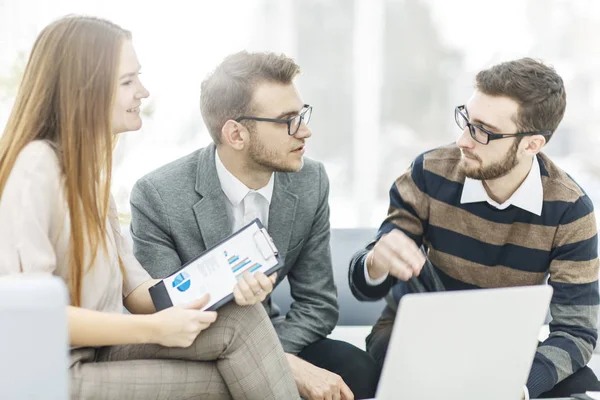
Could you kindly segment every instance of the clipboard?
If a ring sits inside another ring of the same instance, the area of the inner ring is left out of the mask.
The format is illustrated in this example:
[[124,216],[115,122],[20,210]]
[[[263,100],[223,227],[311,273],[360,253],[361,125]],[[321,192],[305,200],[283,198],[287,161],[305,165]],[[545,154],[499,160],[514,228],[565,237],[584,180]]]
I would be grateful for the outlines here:
[[254,220],[231,235],[205,251],[199,256],[186,263],[177,271],[148,289],[157,312],[175,305],[184,304],[200,298],[206,293],[211,293],[211,298],[203,311],[212,311],[216,310],[233,299],[233,288],[239,277],[246,272],[254,273],[259,271],[269,275],[280,269],[278,251],[271,237],[259,219]]

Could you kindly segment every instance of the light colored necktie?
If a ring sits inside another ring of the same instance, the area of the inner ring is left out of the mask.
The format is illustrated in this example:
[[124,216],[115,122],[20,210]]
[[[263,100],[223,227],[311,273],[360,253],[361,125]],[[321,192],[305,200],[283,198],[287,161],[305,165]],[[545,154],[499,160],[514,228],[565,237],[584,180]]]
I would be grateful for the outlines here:
[[243,201],[243,207],[244,211],[242,220],[243,222],[244,227],[256,218],[261,219],[261,213],[260,208],[262,196],[259,193],[250,191],[246,196]]

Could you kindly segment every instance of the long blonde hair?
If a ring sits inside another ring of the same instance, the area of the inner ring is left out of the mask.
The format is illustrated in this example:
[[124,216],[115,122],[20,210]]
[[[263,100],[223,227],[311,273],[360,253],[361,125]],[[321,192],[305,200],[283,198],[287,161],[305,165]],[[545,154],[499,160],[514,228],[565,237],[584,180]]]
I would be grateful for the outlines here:
[[[15,102],[4,132],[0,140],[0,197],[19,153],[26,145],[36,140],[47,140],[54,145],[64,177],[65,195],[68,205],[71,229],[68,285],[72,305],[81,306],[82,276],[94,262],[100,246],[106,251],[106,223],[109,208],[113,144],[112,111],[116,93],[120,55],[123,41],[131,38],[131,34],[117,25],[102,19],[80,16],[67,16],[56,21],[45,28],[39,35],[31,52]],[[84,266],[87,250],[91,256],[89,266]]]

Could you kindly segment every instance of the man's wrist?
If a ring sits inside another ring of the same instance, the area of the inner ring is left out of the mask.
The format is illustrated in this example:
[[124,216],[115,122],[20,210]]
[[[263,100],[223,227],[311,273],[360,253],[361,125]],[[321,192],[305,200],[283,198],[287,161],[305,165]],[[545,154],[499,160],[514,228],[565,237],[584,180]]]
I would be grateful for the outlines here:
[[373,259],[374,251],[372,250],[366,254],[364,261],[365,281],[370,286],[377,286],[384,282],[388,278],[388,273],[378,274],[375,270],[375,274],[372,274],[374,269],[373,264]]
[[294,369],[297,365],[299,360],[301,360],[298,356],[291,353],[284,353],[293,372]]
[[301,362],[306,362],[296,355],[289,353],[284,353],[288,362],[291,371],[299,391],[303,390],[304,384],[301,378]]

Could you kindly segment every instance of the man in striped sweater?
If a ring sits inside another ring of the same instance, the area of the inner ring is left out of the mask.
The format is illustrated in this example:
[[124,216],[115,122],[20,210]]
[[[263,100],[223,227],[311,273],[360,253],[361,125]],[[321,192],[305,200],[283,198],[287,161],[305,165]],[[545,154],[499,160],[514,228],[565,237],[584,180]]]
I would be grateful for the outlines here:
[[[391,189],[389,211],[378,232],[376,239],[354,256],[350,264],[349,279],[353,293],[360,300],[377,300],[387,295],[388,305],[367,339],[367,350],[383,365],[398,302],[403,294],[416,291],[453,290],[544,284],[547,278],[554,291],[550,307],[552,318],[549,337],[538,348],[524,393],[525,398],[564,396],[574,393],[600,389],[596,376],[587,366],[597,341],[598,281],[598,242],[592,202],[576,182],[541,152],[564,116],[566,96],[562,79],[552,68],[532,59],[522,59],[499,64],[477,74],[474,94],[466,105],[455,108],[455,119],[462,132],[456,144],[432,150],[417,157],[408,170],[396,180]],[[431,263],[424,270],[425,256],[420,250],[421,245]]]

